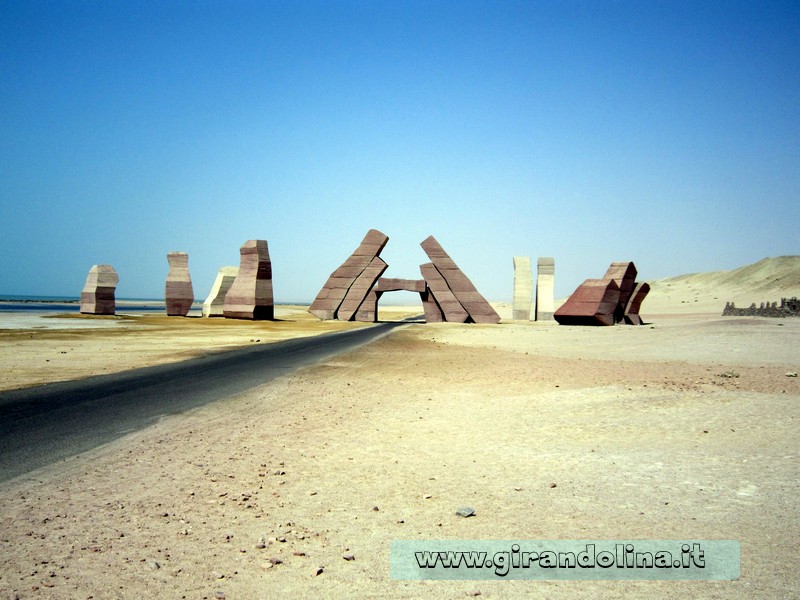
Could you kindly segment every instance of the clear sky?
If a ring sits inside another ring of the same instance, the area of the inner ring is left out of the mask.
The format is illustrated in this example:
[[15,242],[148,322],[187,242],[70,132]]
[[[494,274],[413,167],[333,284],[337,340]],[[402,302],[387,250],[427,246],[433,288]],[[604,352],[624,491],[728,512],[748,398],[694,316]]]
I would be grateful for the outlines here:
[[589,1],[296,1],[0,0],[0,294],[78,295],[92,264],[112,263],[120,275],[117,297],[163,297],[167,251],[187,251],[196,297],[204,300],[221,265],[239,265],[239,248],[247,239],[267,239],[272,259],[276,302],[309,301],[372,227],[391,238],[383,253],[390,277],[420,278],[418,265],[428,260],[418,244],[432,233],[488,300],[512,300],[514,255],[555,257],[557,297],[571,293],[585,278],[602,276],[611,261],[634,260],[642,281],[691,272],[736,268],[764,257],[800,253],[800,3],[760,1]]

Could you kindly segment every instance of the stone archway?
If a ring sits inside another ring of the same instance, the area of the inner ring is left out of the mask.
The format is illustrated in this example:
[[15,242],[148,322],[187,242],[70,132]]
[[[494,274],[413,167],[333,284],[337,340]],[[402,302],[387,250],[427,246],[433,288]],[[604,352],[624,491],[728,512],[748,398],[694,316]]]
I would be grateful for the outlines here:
[[374,322],[377,318],[377,301],[384,292],[404,289],[420,293],[427,322],[454,322],[499,323],[500,317],[445,251],[434,237],[430,236],[420,244],[431,261],[420,266],[423,280],[380,279],[388,266],[379,256],[388,241],[389,237],[377,230],[371,228],[359,246],[341,266],[332,273],[308,310],[312,314],[323,320],[337,319]]

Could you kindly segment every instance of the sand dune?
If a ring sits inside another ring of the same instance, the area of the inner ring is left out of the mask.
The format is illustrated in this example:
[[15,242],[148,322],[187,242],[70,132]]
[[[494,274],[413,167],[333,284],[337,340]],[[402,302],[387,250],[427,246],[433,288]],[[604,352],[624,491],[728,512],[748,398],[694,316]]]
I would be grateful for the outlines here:
[[774,302],[786,297],[800,297],[800,255],[765,258],[755,263],[732,270],[690,274],[650,281],[651,291],[641,308],[643,314],[708,313],[721,314],[726,302],[735,302],[737,306],[748,307],[751,303]]

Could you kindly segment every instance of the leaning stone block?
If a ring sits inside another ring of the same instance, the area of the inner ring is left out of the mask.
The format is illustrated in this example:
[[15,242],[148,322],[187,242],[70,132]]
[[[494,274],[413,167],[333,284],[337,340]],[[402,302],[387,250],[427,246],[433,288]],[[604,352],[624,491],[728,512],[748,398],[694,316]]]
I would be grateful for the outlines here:
[[269,255],[267,242],[263,240],[248,240],[240,249],[241,260],[238,274],[226,295],[223,307],[223,315],[227,318],[235,318],[255,320],[274,320],[274,306],[271,263]]
[[165,298],[166,312],[168,316],[186,316],[189,311],[194,300],[193,288],[188,266],[188,254],[184,252],[169,252],[167,256],[169,268],[165,286]]
[[332,273],[310,306],[308,312],[323,320],[328,320],[337,318],[338,311],[350,288],[361,274],[380,253],[388,241],[389,237],[377,230],[370,229],[359,246],[346,260],[343,264]]
[[444,316],[444,321],[451,322],[462,323],[466,322],[470,318],[469,314],[464,308],[455,296],[440,273],[436,268],[433,263],[426,263],[420,266],[421,273],[427,284],[429,295],[440,309]]
[[352,320],[361,305],[365,300],[378,279],[389,266],[381,258],[376,256],[355,280],[348,290],[338,310],[337,319],[344,321]]
[[554,318],[561,325],[615,325],[614,313],[619,301],[619,288],[613,279],[588,279],[583,282],[559,309],[555,311]]
[[[458,267],[433,236],[429,236],[420,244],[452,293],[472,320],[477,323],[497,323],[501,320],[498,314],[477,290],[472,283]],[[438,291],[428,282],[438,302],[439,298]],[[447,317],[447,312],[441,302],[440,304]]]
[[83,289],[81,293],[80,312],[84,314],[115,315],[115,290],[119,280],[117,273],[112,266],[103,264],[104,265],[94,265],[89,272]]
[[239,268],[234,266],[225,266],[220,269],[209,294],[204,302],[202,311],[203,317],[224,317],[224,303],[226,295],[238,274]]

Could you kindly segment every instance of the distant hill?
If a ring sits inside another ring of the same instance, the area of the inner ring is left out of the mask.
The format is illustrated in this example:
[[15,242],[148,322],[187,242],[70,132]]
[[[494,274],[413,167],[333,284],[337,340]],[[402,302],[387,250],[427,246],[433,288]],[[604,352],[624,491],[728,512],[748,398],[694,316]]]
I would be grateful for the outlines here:
[[800,256],[781,256],[762,259],[755,263],[732,270],[690,274],[682,275],[648,282],[651,287],[651,291],[642,306],[642,313],[707,312],[722,312],[726,302],[733,301],[737,306],[745,307],[753,303],[780,301],[782,297],[800,297]]

